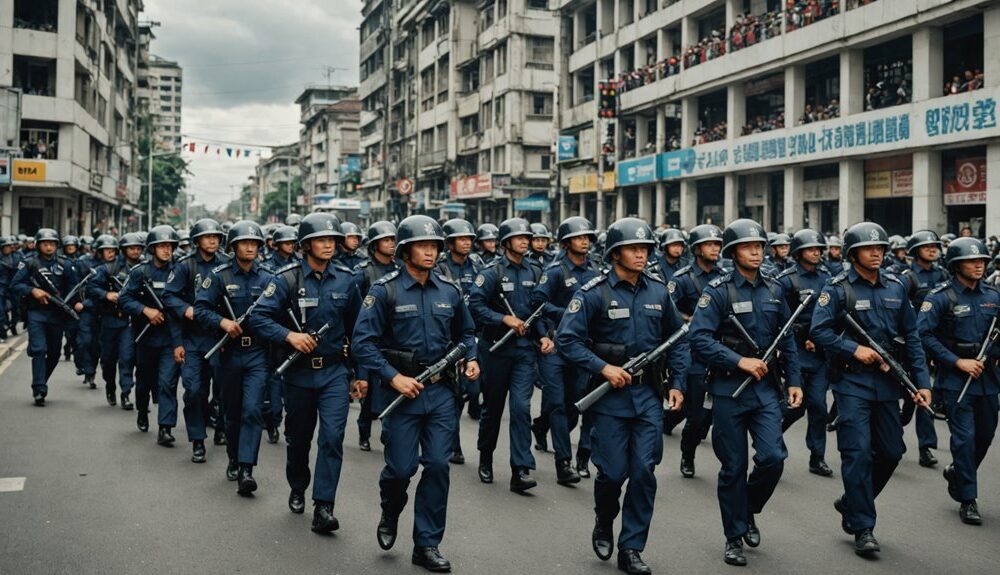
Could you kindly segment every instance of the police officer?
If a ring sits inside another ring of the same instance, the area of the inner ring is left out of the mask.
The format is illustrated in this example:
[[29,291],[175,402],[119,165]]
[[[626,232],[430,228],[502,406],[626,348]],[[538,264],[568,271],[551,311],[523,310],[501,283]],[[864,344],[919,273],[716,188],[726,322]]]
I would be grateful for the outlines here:
[[828,373],[825,355],[810,338],[811,317],[817,299],[824,285],[832,278],[822,261],[823,252],[826,248],[826,241],[823,235],[811,229],[804,229],[795,233],[791,239],[790,254],[796,263],[782,271],[778,276],[788,307],[794,309],[805,298],[812,295],[808,305],[798,317],[793,327],[804,392],[804,408],[784,409],[782,425],[783,432],[804,415],[808,414],[807,422],[806,445],[810,452],[809,471],[814,474],[826,477],[832,476],[833,472],[825,462],[826,442],[826,432]]
[[[640,375],[632,375],[620,367],[631,358],[650,351],[679,329],[684,323],[662,281],[644,270],[656,247],[652,231],[643,220],[625,217],[609,226],[604,259],[612,268],[583,285],[568,303],[556,336],[558,349],[570,364],[582,366],[597,381],[609,381],[614,389],[594,404],[592,440],[594,462],[598,470],[594,485],[596,521],[592,534],[592,547],[601,560],[609,559],[613,550],[613,523],[619,512],[622,487],[628,481],[624,502],[622,525],[618,540],[618,569],[631,574],[649,573],[650,569],[641,558],[649,532],[657,486],[654,470],[663,457],[663,386],[659,368],[649,367]],[[658,366],[669,365],[671,377],[669,399],[673,409],[681,409],[687,367],[690,361],[687,342],[683,340],[669,350],[669,358],[660,358]]]
[[655,270],[664,282],[669,282],[677,271],[689,263],[684,257],[686,240],[681,230],[674,228],[667,228],[660,237],[659,244],[661,252],[655,255]]
[[[458,285],[464,296],[469,292],[480,269],[472,258],[472,246],[476,233],[471,223],[463,219],[456,218],[446,221],[442,226],[447,249],[440,257],[436,267],[439,272],[454,283]],[[481,411],[479,378],[473,380],[465,377],[459,377],[461,392],[456,400],[456,411],[459,421],[464,404],[468,402],[468,411],[473,420],[479,420]],[[450,463],[463,464],[465,460],[460,439],[460,428],[456,425]]]
[[380,408],[400,393],[408,399],[383,420],[382,436],[385,464],[379,480],[382,514],[376,533],[381,549],[391,549],[397,536],[398,519],[407,500],[407,488],[420,463],[424,467],[415,495],[412,563],[436,572],[450,571],[450,564],[437,550],[445,530],[449,485],[448,461],[458,423],[458,415],[454,407],[458,389],[454,370],[450,369],[440,381],[422,384],[413,378],[445,356],[451,348],[460,343],[466,346],[464,375],[472,380],[478,378],[473,322],[458,286],[434,269],[446,241],[441,227],[430,217],[415,214],[399,223],[395,252],[403,267],[376,281],[365,298],[354,332],[352,348],[359,364],[383,382],[372,391]]
[[531,245],[531,249],[529,253],[529,257],[538,263],[544,269],[552,262],[554,255],[550,250],[550,245],[552,241],[553,237],[547,226],[541,223],[531,223],[530,228],[532,232]]
[[301,215],[294,213],[292,213],[287,215],[284,221],[285,225],[294,227],[298,228],[303,219]]
[[839,414],[837,433],[845,493],[833,504],[842,517],[842,529],[855,536],[855,552],[863,557],[881,550],[873,532],[876,520],[874,500],[888,482],[904,451],[899,405],[900,386],[882,366],[884,361],[873,349],[858,342],[858,336],[840,325],[842,314],[850,313],[872,338],[888,350],[896,337],[904,337],[910,372],[919,391],[912,399],[923,405],[930,405],[929,373],[916,324],[916,316],[908,301],[905,287],[895,276],[880,269],[889,242],[885,230],[873,222],[861,222],[850,227],[844,236],[844,249],[851,266],[824,287],[813,313],[810,333],[813,342],[831,356],[836,374],[830,378]]
[[158,403],[161,391],[165,394],[176,387],[180,364],[185,358],[180,322],[172,317],[159,305],[163,300],[168,278],[174,266],[172,256],[174,250],[179,241],[176,231],[170,225],[159,225],[150,230],[144,243],[151,256],[147,261],[130,269],[124,288],[119,292],[118,306],[132,317],[132,335],[135,342],[137,428],[144,433],[148,431],[149,400]]
[[[226,245],[234,253],[234,258],[216,268],[206,277],[196,295],[195,318],[206,330],[220,329],[231,339],[221,351],[219,376],[225,398],[228,465],[227,478],[236,475],[239,495],[248,496],[258,488],[252,472],[257,460],[264,421],[263,408],[268,374],[267,347],[258,342],[247,324],[247,330],[239,320],[261,296],[272,275],[258,263],[258,252],[264,244],[263,232],[256,223],[242,220],[235,223],[227,233]],[[200,444],[202,458],[204,462],[204,445]]]
[[8,334],[17,335],[16,321],[18,317],[17,310],[18,304],[11,291],[11,282],[20,262],[20,254],[18,250],[19,242],[15,236],[0,237],[0,342],[4,341]]
[[272,233],[272,239],[274,247],[272,251],[264,260],[264,267],[273,272],[288,265],[299,261],[299,257],[296,253],[297,229],[291,226],[285,226],[283,225],[276,228]]
[[[82,356],[79,345],[80,333],[80,320],[68,318],[64,328],[65,341],[63,348],[64,357],[68,361],[72,358],[76,371],[76,375],[84,375]],[[80,271],[78,266],[79,248],[79,238],[74,235],[66,235],[61,238],[60,247],[63,257],[70,262],[78,278]],[[84,386],[89,383],[85,377]]]
[[[539,329],[540,321],[530,326],[530,334],[523,321],[531,315],[530,296],[541,275],[542,269],[527,257],[532,234],[528,222],[520,218],[511,218],[501,223],[498,235],[505,252],[502,257],[484,268],[477,277],[469,294],[469,306],[478,328],[483,331],[479,341],[479,357],[484,367],[484,406],[479,428],[478,447],[480,452],[479,477],[483,483],[493,483],[493,453],[496,448],[505,403],[510,392],[510,414],[509,418],[511,479],[509,488],[516,493],[536,487],[537,483],[528,473],[536,465],[531,451],[530,404],[536,377],[537,341],[542,353],[553,353],[553,342]],[[487,350],[509,330],[514,330],[517,335],[493,353]]]
[[[586,391],[589,374],[570,363],[559,353],[544,354],[539,357],[539,371],[542,388],[542,415],[533,424],[533,431],[537,433],[539,423],[547,421],[551,432],[558,483],[565,485],[578,483],[582,472],[589,477],[588,463],[591,453],[590,436],[592,417],[585,413],[576,455],[577,465],[575,470],[570,460],[573,454],[569,434],[579,417],[571,404]],[[574,293],[581,287],[600,274],[600,269],[588,259],[590,244],[596,240],[596,232],[590,221],[575,215],[563,221],[556,232],[563,256],[546,269],[532,292],[530,306],[533,310],[544,303],[544,331],[553,335]],[[571,409],[573,413],[571,418],[566,411]]]
[[[11,290],[17,298],[27,300],[28,354],[31,358],[33,399],[36,406],[44,406],[48,390],[48,380],[59,361],[64,325],[72,319],[67,312],[58,307],[50,301],[50,296],[63,297],[76,285],[78,278],[70,260],[57,254],[60,239],[55,229],[41,228],[35,234],[37,255],[20,262],[11,282]],[[83,305],[75,300],[64,302],[77,312],[82,311]]]
[[788,234],[782,233],[776,233],[770,240],[768,244],[770,252],[766,259],[765,263],[761,269],[770,275],[775,276],[794,263],[789,257],[790,249],[790,238]]
[[191,245],[190,234],[188,230],[179,230],[178,235],[180,240],[177,248],[173,254],[176,260],[189,254]]
[[[951,277],[945,268],[938,263],[944,245],[935,232],[928,230],[920,230],[911,235],[906,245],[907,252],[912,259],[912,263],[902,263],[896,273],[907,288],[910,302],[915,310],[919,309],[930,290]],[[919,464],[924,467],[934,467],[938,461],[931,450],[937,448],[937,436],[934,424],[934,418],[924,410],[916,412],[916,424],[919,452]],[[905,402],[903,410],[902,420],[904,427],[914,417],[915,403]]]
[[359,252],[359,248],[364,235],[358,225],[351,222],[341,222],[341,230],[344,236],[341,242],[338,246],[337,261],[351,270],[366,259]]
[[[273,274],[278,270],[293,263],[298,263],[301,259],[297,253],[297,236],[298,232],[295,227],[276,224],[271,233],[272,250],[269,255],[264,258],[263,267]],[[281,425],[284,404],[282,378],[272,370],[268,375],[268,390],[266,394],[265,409],[265,424],[269,443],[276,444],[280,438],[279,429]],[[284,358],[280,356],[284,348],[272,346],[271,358],[279,362]]]
[[[339,528],[339,522],[333,513],[343,461],[343,442],[352,385],[356,390],[367,386],[366,380],[349,385],[350,371],[344,349],[346,339],[353,331],[361,299],[350,270],[333,261],[339,222],[332,214],[314,212],[302,219],[298,228],[298,242],[304,253],[303,260],[280,269],[268,284],[259,303],[249,318],[251,331],[274,344],[287,344],[286,349],[302,354],[284,373],[287,453],[286,476],[291,489],[288,504],[293,513],[302,514],[305,508],[305,491],[310,484],[309,456],[314,430],[319,422],[319,433],[313,499],[315,503],[312,530],[318,533],[331,533]],[[288,310],[292,310],[295,322],[291,321]]]
[[497,244],[499,229],[493,224],[487,223],[479,226],[476,231],[475,246],[477,250],[478,264],[482,267],[484,267],[500,257],[497,251]]
[[[79,331],[77,337],[77,351],[75,357],[79,370],[83,372],[84,378],[84,384],[96,390],[96,370],[101,356],[100,335],[100,319],[95,302],[85,297],[85,284],[79,288],[83,305],[83,309],[80,313]],[[88,236],[81,236],[80,241],[80,254],[73,262],[80,282],[89,281],[97,271],[93,268],[104,262],[98,260],[92,250],[94,243],[93,239]],[[116,244],[112,236],[103,236],[105,244],[112,242]]]
[[[192,445],[192,462],[201,463],[205,461],[204,441],[207,437],[206,428],[209,417],[209,391],[213,390],[212,397],[217,411],[214,444],[225,445],[224,424],[225,410],[221,400],[221,387],[213,372],[215,368],[204,356],[217,340],[215,332],[196,321],[194,305],[197,294],[213,269],[229,261],[230,257],[220,251],[226,234],[219,223],[209,218],[199,219],[192,227],[190,236],[195,248],[191,253],[177,261],[166,287],[164,303],[170,313],[181,325],[184,338],[185,357],[181,370],[181,381],[184,388],[183,401],[184,417],[188,438]],[[177,406],[176,389],[161,390],[158,415],[160,430],[160,445],[170,446],[174,441],[171,432],[177,421]]]
[[[979,351],[1000,308],[1000,295],[995,288],[982,282],[989,256],[985,245],[978,239],[967,237],[954,239],[948,246],[946,260],[951,279],[933,289],[921,305],[918,315],[919,332],[928,356],[938,366],[935,393],[942,395],[948,417],[953,463],[944,469],[949,495],[960,504],[959,515],[962,522],[974,525],[982,524],[977,502],[977,469],[986,455],[996,431],[1000,385],[996,360],[1000,355],[1000,348],[994,344],[984,362],[977,359]],[[958,400],[967,381],[972,379],[965,396]]]
[[[693,315],[702,293],[709,283],[720,276],[725,271],[719,266],[723,231],[713,224],[702,224],[692,229],[688,237],[688,246],[694,258],[692,263],[677,270],[666,286],[683,318],[688,321]],[[695,455],[698,444],[706,437],[711,425],[711,411],[705,408],[705,379],[707,364],[698,354],[694,354],[686,376],[684,408],[679,411],[670,411],[665,416],[664,426],[668,433],[683,420],[686,420],[681,439],[681,455],[680,472],[684,478],[693,478],[695,474]]]
[[[399,269],[399,264],[395,258],[396,227],[388,221],[379,221],[372,224],[367,230],[366,243],[369,258],[353,268],[354,280],[360,294],[365,295],[376,280],[390,273]],[[365,396],[360,403],[359,415],[357,421],[359,432],[359,446],[362,451],[371,451],[370,440],[372,422],[374,418],[370,396]]]
[[827,237],[827,250],[825,259],[825,263],[828,269],[833,276],[837,276],[843,271],[849,268],[843,260],[843,256],[842,252],[843,246],[843,240],[837,235],[832,235]]
[[890,247],[882,266],[892,273],[900,274],[910,266],[909,262],[907,258],[907,242],[902,236],[894,235],[889,237]]
[[[760,543],[760,533],[755,520],[773,493],[782,473],[787,451],[781,435],[781,402],[787,398],[790,408],[798,407],[802,399],[800,372],[795,344],[789,332],[777,342],[786,385],[780,381],[776,362],[765,363],[759,351],[772,346],[791,314],[777,281],[761,272],[766,244],[764,230],[756,221],[738,218],[723,231],[723,255],[732,259],[735,270],[710,282],[698,301],[691,323],[690,341],[693,349],[709,366],[708,390],[713,400],[712,444],[721,465],[718,480],[718,495],[726,540],[724,562],[734,565],[745,565],[747,561],[743,552],[743,543],[756,548]],[[752,438],[755,451],[754,468],[748,477],[748,434]],[[732,397],[747,376],[752,382],[738,397]]]

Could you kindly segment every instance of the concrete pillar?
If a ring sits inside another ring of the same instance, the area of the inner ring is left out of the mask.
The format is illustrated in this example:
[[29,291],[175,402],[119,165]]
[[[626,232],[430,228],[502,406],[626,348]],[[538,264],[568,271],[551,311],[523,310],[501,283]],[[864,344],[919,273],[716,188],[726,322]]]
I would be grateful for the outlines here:
[[664,108],[656,108],[656,128],[655,149],[656,153],[664,153],[667,139],[666,134],[666,118]]
[[665,223],[668,210],[666,194],[666,185],[662,183],[657,183],[655,186],[655,201],[654,214],[652,222],[655,225]]
[[680,226],[689,229],[698,224],[698,215],[697,182],[689,179],[680,181]]
[[781,230],[787,234],[804,228],[803,173],[803,168],[796,166],[784,168],[783,205],[783,220]]
[[681,100],[681,109],[682,113],[681,122],[681,147],[690,147],[698,124],[698,102],[696,97],[690,96]]
[[739,187],[739,175],[734,173],[727,173],[724,178],[724,204],[723,221],[716,224],[723,228],[728,224],[737,219],[738,209]]
[[864,160],[844,160],[839,162],[838,226],[838,234],[848,227],[863,220],[864,216]]
[[739,82],[734,84],[729,85],[727,91],[727,122],[728,128],[727,135],[727,139],[732,140],[739,137],[742,129],[746,122],[746,109],[745,86],[743,83]]
[[928,26],[919,29],[912,35],[913,74],[912,99],[915,103],[940,96],[944,81],[943,62],[943,37],[942,28]]
[[913,153],[913,189],[912,230],[930,229],[942,234],[947,232],[947,216],[943,201],[943,190],[940,152],[935,150],[927,150]]
[[620,188],[616,194],[615,203],[615,220],[620,219],[626,216],[626,200],[625,196],[627,192],[625,188]]
[[805,66],[801,65],[785,67],[784,88],[784,105],[785,127],[788,128],[798,125],[799,119],[803,113],[805,108],[806,89],[805,72]]
[[[1000,5],[994,4],[984,10],[984,52],[986,56],[984,70],[986,87],[993,87],[1000,86],[1000,57],[996,57],[1000,52]],[[994,216],[998,205],[994,204]],[[995,227],[993,233],[997,233]]]
[[692,16],[684,16],[681,21],[681,44],[682,50],[685,50],[699,41],[698,35],[697,20]]
[[811,203],[806,204],[807,221],[806,226],[820,233],[825,233],[825,222],[821,221],[821,202],[811,202]]
[[726,31],[730,30],[735,25],[736,17],[743,13],[743,0],[726,0]]
[[641,186],[638,191],[638,209],[639,217],[643,219],[655,227],[654,220],[653,201],[653,189],[649,186]]
[[859,113],[864,110],[864,102],[865,92],[863,66],[863,52],[859,49],[841,51],[840,58],[840,102],[841,116]]

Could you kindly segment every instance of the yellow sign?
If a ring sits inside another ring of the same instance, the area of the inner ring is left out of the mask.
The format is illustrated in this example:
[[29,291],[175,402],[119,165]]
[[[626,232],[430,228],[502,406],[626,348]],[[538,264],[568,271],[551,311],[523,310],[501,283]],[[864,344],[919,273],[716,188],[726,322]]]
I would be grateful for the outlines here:
[[[598,187],[598,180],[597,173],[590,173],[583,175],[570,177],[568,183],[568,190],[570,194],[574,194],[596,192]],[[603,188],[604,191],[614,191],[615,187],[616,175],[614,171],[604,173]]]
[[887,198],[891,197],[892,185],[892,171],[879,171],[877,172],[869,172],[865,174],[865,199]]
[[46,179],[46,163],[43,161],[35,161],[15,159],[13,165],[13,179],[16,181],[21,181],[44,182]]

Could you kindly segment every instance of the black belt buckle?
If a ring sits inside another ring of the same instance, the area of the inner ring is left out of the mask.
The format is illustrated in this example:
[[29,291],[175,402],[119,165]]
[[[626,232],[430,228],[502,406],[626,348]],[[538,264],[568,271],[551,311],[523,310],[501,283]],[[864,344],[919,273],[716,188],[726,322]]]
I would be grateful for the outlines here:
[[322,369],[324,366],[324,357],[311,357],[311,369]]
[[250,347],[252,344],[252,338],[249,336],[242,336],[241,339],[240,343],[241,347]]

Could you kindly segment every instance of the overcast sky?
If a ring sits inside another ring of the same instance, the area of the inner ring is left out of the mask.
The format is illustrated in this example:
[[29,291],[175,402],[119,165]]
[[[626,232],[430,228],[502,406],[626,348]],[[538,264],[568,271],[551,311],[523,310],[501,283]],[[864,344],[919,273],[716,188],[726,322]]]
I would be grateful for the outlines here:
[[197,203],[205,203],[211,208],[221,207],[233,197],[230,186],[243,184],[252,173],[257,160],[256,152],[248,159],[217,156],[214,149],[204,155],[204,144],[238,148],[287,144],[298,140],[298,108],[293,102],[307,83],[326,83],[326,67],[333,66],[331,83],[354,85],[358,84],[358,27],[361,17],[362,0],[146,0],[142,20],[158,22],[151,50],[157,56],[179,62],[183,69],[182,141],[199,143],[196,153],[185,152],[183,157],[191,162],[188,192],[195,194]]

